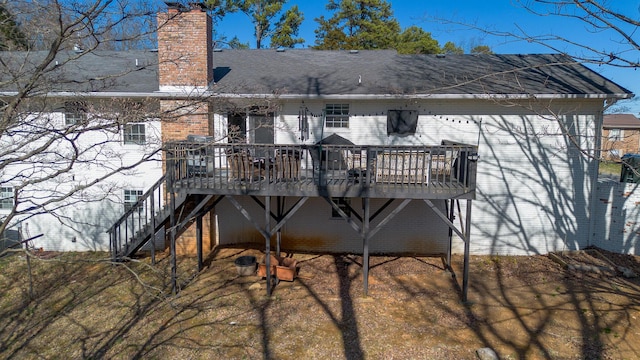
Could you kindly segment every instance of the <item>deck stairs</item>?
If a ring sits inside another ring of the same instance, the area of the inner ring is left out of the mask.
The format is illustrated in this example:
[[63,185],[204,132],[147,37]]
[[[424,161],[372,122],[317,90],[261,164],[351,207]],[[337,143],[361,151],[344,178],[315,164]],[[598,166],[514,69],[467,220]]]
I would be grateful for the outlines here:
[[[166,178],[164,174],[150,189],[138,198],[137,202],[130,207],[108,230],[110,241],[110,248],[113,260],[120,260],[131,257],[137,252],[143,250],[164,249],[169,242],[165,240],[169,234],[171,215],[170,201],[165,200],[169,197],[165,190]],[[197,197],[178,193],[175,200],[175,214],[189,213],[190,209],[194,207]],[[178,234],[182,233],[191,222],[185,222],[181,229],[176,229]]]

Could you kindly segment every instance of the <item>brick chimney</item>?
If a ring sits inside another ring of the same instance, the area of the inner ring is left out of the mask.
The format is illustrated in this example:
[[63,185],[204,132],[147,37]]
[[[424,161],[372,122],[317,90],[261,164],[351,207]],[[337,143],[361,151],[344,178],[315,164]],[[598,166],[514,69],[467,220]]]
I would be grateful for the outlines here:
[[[181,99],[160,99],[160,107],[162,115],[161,137],[163,142],[174,140],[186,140],[188,135],[208,135],[213,133],[213,127],[210,100],[202,96],[202,91],[207,89],[213,80],[212,37],[212,20],[201,5],[195,4],[189,6],[167,2],[168,10],[157,15],[159,90],[181,94],[185,97]],[[177,242],[178,253],[196,254],[196,232],[195,225],[191,224],[179,238]],[[212,214],[206,214],[203,218],[203,247],[206,252],[211,249],[215,241],[215,223],[211,219]]]
[[213,82],[212,35],[212,19],[206,12],[201,4],[192,3],[188,6],[177,3],[167,2],[168,10],[157,14],[158,26],[158,47],[159,91],[164,91],[183,94],[187,99],[176,100],[166,99],[160,102],[161,109],[164,115],[162,130],[162,141],[183,140],[190,134],[205,135],[212,133],[212,126],[210,108],[208,99],[198,96]]
[[158,25],[157,35],[158,39],[159,81],[160,91],[166,91],[204,89],[213,81],[212,46],[212,19],[206,12],[201,4],[192,3],[189,7],[178,3],[167,2],[168,11],[159,13],[157,17]]

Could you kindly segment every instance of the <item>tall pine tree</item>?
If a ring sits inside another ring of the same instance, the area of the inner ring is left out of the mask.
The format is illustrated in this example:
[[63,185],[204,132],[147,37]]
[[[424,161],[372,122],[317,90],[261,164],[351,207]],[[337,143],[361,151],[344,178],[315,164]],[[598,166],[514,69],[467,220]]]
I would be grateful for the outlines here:
[[0,4],[0,50],[28,50],[28,43],[27,38],[18,26],[14,18],[14,17],[4,5],[5,4]]
[[[256,48],[262,48],[264,39],[274,36],[271,46],[276,47],[281,46],[292,47],[299,43],[303,43],[304,39],[296,38],[303,18],[302,14],[296,6],[282,13],[283,6],[287,0],[229,0],[234,7],[245,14],[250,18],[254,28],[254,34],[256,41]],[[275,21],[278,15],[280,15],[279,20]]]
[[326,8],[334,14],[328,19],[323,16],[315,19],[320,25],[315,31],[316,35],[315,48],[327,50],[372,49],[390,49],[395,47],[400,31],[400,25],[393,15],[390,4],[383,0],[330,0]]

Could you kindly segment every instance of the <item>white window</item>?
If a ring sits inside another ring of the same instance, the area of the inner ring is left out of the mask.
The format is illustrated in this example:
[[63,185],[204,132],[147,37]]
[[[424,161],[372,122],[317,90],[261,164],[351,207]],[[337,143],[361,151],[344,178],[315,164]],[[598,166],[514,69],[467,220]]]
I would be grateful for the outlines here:
[[146,143],[146,138],[145,123],[138,123],[136,124],[126,124],[123,131],[124,141],[125,144],[135,144],[142,145]]
[[0,209],[12,209],[14,205],[14,188],[12,187],[8,187],[4,186],[6,187],[0,187]]
[[325,123],[327,128],[349,128],[349,104],[327,104],[325,110],[326,118]]
[[86,122],[87,116],[86,110],[86,106],[83,102],[75,101],[65,102],[65,110],[64,115],[65,121],[65,125],[73,125],[81,123]]
[[611,141],[621,141],[622,139],[622,130],[620,129],[611,129],[609,130],[608,139]]
[[[124,189],[124,205],[125,211],[127,211],[131,209],[136,204],[139,199],[143,194],[143,190]],[[141,212],[142,208],[139,204],[137,210]]]

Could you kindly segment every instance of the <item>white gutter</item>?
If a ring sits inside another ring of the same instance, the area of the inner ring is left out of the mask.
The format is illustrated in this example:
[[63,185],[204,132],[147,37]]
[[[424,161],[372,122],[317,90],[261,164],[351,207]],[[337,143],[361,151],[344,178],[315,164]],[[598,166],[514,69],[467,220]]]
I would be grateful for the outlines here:
[[[301,94],[284,94],[280,95],[270,94],[243,94],[217,93],[209,91],[179,92],[159,91],[153,92],[63,92],[51,92],[40,94],[41,96],[58,97],[116,98],[137,98],[182,99],[205,98],[210,97],[215,98],[238,99],[256,99],[311,100],[315,99],[320,100],[384,100],[407,99],[433,99],[437,100],[460,99],[503,100],[558,99],[624,99],[633,98],[633,94],[622,93],[618,94],[347,94],[325,95]],[[6,92],[0,92],[0,97],[9,97],[19,95],[16,91]]]

